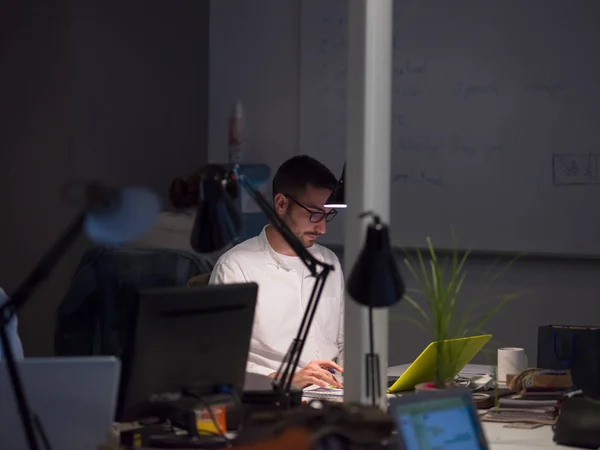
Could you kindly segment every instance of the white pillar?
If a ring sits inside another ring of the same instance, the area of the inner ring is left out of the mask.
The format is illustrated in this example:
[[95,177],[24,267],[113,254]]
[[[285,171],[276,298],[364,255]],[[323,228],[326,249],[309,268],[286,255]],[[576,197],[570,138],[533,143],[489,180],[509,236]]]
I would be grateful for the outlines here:
[[[346,194],[347,204],[344,261],[344,273],[348,278],[364,242],[367,222],[357,217],[361,212],[372,211],[378,214],[384,222],[390,223],[390,196],[392,77],[393,0],[349,0],[348,75],[347,119]],[[369,351],[367,308],[357,304],[347,295],[345,309],[344,401],[371,403],[366,394],[365,356]],[[374,314],[374,327],[375,351],[379,356],[381,364],[381,408],[387,408],[386,396],[388,356],[388,309],[375,309]]]

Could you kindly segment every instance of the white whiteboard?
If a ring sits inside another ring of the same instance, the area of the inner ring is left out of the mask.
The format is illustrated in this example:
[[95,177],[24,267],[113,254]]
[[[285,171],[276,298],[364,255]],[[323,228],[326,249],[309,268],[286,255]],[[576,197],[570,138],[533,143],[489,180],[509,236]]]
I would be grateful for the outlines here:
[[[395,2],[392,186],[392,238],[395,246],[423,247],[428,235],[439,248],[451,248],[451,227],[455,230],[461,247],[481,251],[600,256],[600,2],[593,0],[399,0]],[[300,34],[300,151],[319,157],[328,167],[337,168],[344,159],[346,128],[347,0],[302,0]]]

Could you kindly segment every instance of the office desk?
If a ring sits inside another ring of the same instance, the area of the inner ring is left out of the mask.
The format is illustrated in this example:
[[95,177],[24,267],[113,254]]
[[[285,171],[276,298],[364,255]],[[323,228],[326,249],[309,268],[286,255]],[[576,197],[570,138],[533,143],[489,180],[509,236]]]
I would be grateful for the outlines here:
[[[537,449],[554,448],[558,447],[553,441],[553,432],[550,426],[543,426],[539,428],[529,430],[509,428],[504,428],[504,423],[482,422],[483,428],[488,440],[491,450],[518,450]],[[485,365],[473,365],[469,364],[461,371],[461,375],[467,377],[472,377],[476,375],[483,375],[491,373],[491,366]],[[403,365],[393,366],[388,368],[388,375],[393,376],[399,376],[409,365],[405,364]]]
[[514,450],[545,449],[558,447],[553,441],[553,432],[550,426],[544,426],[530,430],[504,428],[504,424],[487,422],[482,422],[483,428],[489,443],[490,450]]

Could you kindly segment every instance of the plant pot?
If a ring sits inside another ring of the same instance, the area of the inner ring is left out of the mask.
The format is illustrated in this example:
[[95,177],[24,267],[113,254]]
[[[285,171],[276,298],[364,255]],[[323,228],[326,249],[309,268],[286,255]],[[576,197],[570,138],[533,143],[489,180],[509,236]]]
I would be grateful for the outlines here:
[[422,392],[441,391],[455,387],[455,385],[451,382],[446,383],[445,385],[441,386],[433,382],[423,382],[425,383],[420,383],[415,386],[415,392]]

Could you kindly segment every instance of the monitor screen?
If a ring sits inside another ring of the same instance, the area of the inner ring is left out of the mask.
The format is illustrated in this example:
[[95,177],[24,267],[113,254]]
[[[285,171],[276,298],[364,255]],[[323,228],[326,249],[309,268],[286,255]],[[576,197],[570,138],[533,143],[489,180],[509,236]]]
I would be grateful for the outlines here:
[[192,391],[197,395],[209,395],[220,389],[242,393],[252,330],[258,287],[257,283],[241,283],[192,287],[177,287],[146,290],[139,293],[138,308],[131,326],[132,340],[125,358],[117,416],[118,421],[136,421],[146,406],[174,401],[186,391]]
[[[472,403],[467,401],[468,397],[459,395],[455,396],[445,396],[438,398],[428,396],[421,401],[400,402],[396,404],[393,413],[398,428],[398,432],[406,450],[482,450],[487,448]],[[413,396],[418,398],[420,393]]]

